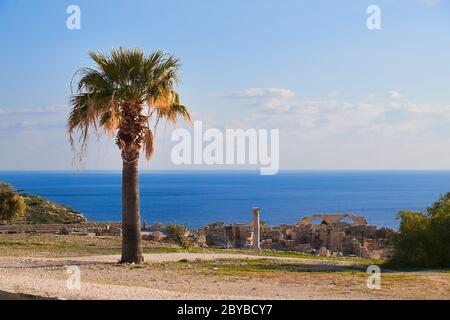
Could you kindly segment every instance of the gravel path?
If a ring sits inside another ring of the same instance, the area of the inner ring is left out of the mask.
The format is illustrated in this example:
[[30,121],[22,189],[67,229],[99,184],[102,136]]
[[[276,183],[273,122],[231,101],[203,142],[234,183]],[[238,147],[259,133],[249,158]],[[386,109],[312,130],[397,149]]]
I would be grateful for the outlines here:
[[2,274],[0,277],[0,288],[4,291],[12,293],[19,293],[51,298],[78,300],[152,300],[187,300],[191,299],[198,300],[203,300],[207,299],[212,300],[239,299],[251,299],[251,297],[236,296],[206,295],[191,293],[186,293],[160,289],[133,287],[118,285],[112,285],[83,282],[80,289],[70,290],[67,287],[67,280],[57,279],[53,279],[49,277],[43,278],[37,278],[34,276],[28,276],[23,274],[9,275]]
[[[93,265],[114,265],[119,261],[120,255],[95,256],[63,258],[44,258],[0,257],[0,290],[15,293],[21,293],[55,298],[70,299],[150,299],[154,300],[163,299],[253,299],[254,296],[207,294],[191,292],[187,293],[154,288],[130,286],[84,281],[80,290],[68,290],[67,285],[67,276],[64,276],[61,270],[70,265],[86,266]],[[312,259],[259,256],[254,256],[242,254],[225,254],[213,253],[209,254],[195,253],[162,253],[160,254],[144,254],[145,261],[149,263],[175,262],[184,259],[189,261],[202,260],[209,261],[221,259],[267,259],[287,261],[296,261],[313,266],[326,267],[352,266],[352,263],[340,261],[331,261]],[[59,270],[59,278],[55,278],[55,270]]]
[[[200,260],[207,261],[223,259],[267,259],[285,261],[295,261],[310,265],[344,266],[355,266],[355,263],[352,262],[301,258],[285,257],[259,256],[260,255],[233,254],[211,253],[161,253],[159,254],[144,254],[145,261],[150,263],[173,262],[179,261],[184,259],[190,261]],[[61,260],[63,261],[67,260],[69,261],[105,263],[117,263],[120,259],[120,255],[102,255],[100,256],[94,256],[70,258],[54,259],[57,261]]]
[[[133,300],[146,299],[152,300],[165,299],[175,300],[240,299],[377,299],[450,299],[450,274],[441,272],[394,273],[383,276],[382,290],[367,290],[366,277],[348,272],[328,272],[360,267],[349,261],[344,261],[247,255],[243,254],[199,253],[159,253],[145,255],[147,264],[139,266],[117,264],[120,255],[91,256],[63,258],[48,258],[29,256],[0,256],[0,298],[2,298],[2,291],[62,299],[129,299]],[[166,265],[161,263],[179,261],[183,259],[211,261],[230,259],[239,259],[238,265],[244,259],[265,259],[276,260],[297,265],[309,272],[275,272],[263,277],[259,275],[228,275],[215,272],[213,267],[198,267],[193,263]],[[81,276],[81,289],[69,290],[67,284],[69,275],[66,268],[71,265],[80,266]]]

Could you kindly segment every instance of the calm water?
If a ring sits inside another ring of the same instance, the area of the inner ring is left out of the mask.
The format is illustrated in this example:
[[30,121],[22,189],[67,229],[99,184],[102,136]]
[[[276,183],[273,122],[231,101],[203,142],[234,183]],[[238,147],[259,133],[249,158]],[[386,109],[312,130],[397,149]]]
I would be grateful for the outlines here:
[[[250,207],[261,206],[262,219],[272,225],[283,223],[293,223],[304,216],[316,213],[350,213],[366,216],[370,223],[382,226],[397,227],[396,213],[402,209],[423,210],[443,193],[450,191],[450,171],[442,172],[394,172],[390,171],[376,172],[326,172],[286,172],[273,176],[261,176],[256,172],[173,172],[141,173],[140,178],[141,210],[142,217],[149,222],[173,222],[186,223],[194,227],[214,221],[237,222],[248,222],[251,218]],[[119,172],[10,172],[0,171],[0,180],[12,184],[17,188],[28,193],[40,195],[83,212],[88,219],[100,221],[116,221],[121,219],[121,177]]]

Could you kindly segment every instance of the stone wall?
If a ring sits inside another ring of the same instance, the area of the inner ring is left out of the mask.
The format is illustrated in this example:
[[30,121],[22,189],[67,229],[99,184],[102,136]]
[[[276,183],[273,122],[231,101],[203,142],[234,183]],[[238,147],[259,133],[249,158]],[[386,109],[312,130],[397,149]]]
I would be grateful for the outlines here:
[[91,234],[99,236],[108,235],[117,236],[121,236],[121,223],[113,222],[83,222],[85,223],[67,224],[28,224],[6,225],[0,225],[0,234],[30,233],[31,234],[76,234],[80,235]]
[[201,229],[200,234],[204,235],[205,239],[206,245],[211,246],[215,246],[233,248],[248,248],[252,246],[252,236],[251,225],[241,224],[235,224],[227,225],[223,222],[218,222],[216,223],[208,224]]
[[[320,214],[304,218],[293,225],[268,226],[261,222],[260,227],[260,249],[294,251],[325,256],[354,256],[370,258],[388,258],[392,252],[386,241],[395,231],[388,228],[379,228],[368,224],[365,218],[349,214],[335,215]],[[254,248],[253,239],[259,239],[253,235],[253,220],[247,224],[227,224],[220,222],[205,225],[199,230],[192,230],[188,231],[198,240],[198,246],[204,246],[228,248]],[[0,233],[6,233],[65,234],[107,236],[121,236],[121,224],[116,222],[105,223],[88,222],[78,224],[0,225]],[[156,241],[165,241],[167,237],[165,225],[154,225],[143,227],[142,239]],[[343,218],[349,218],[351,222],[343,222]],[[312,223],[319,219],[319,224]]]
[[[387,239],[395,232],[391,229],[368,225],[364,217],[355,216],[348,214],[343,215],[317,215],[305,218],[293,225],[282,225],[274,227],[266,226],[263,222],[260,229],[261,237],[261,248],[279,250],[295,251],[326,256],[354,256],[370,258],[388,258],[392,250],[386,244]],[[241,248],[252,247],[252,223],[246,224],[233,224],[227,225],[221,222],[204,226],[199,232],[205,236],[207,245],[212,246]],[[322,219],[320,224],[311,224],[318,218]],[[350,218],[352,222],[340,222],[344,218]]]

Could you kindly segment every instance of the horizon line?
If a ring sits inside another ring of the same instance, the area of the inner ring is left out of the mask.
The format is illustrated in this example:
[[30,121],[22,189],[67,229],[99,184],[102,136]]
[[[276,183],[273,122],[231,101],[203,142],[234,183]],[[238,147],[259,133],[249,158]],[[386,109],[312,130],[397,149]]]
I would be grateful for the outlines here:
[[[291,169],[279,170],[278,173],[301,172],[450,172],[450,168],[448,169]],[[240,172],[251,173],[259,173],[259,169],[156,169],[154,170],[140,170],[140,173],[206,173],[217,172],[226,173],[236,173]],[[0,172],[54,172],[52,173],[63,172],[79,173],[88,172],[116,172],[120,173],[122,169],[0,169]]]

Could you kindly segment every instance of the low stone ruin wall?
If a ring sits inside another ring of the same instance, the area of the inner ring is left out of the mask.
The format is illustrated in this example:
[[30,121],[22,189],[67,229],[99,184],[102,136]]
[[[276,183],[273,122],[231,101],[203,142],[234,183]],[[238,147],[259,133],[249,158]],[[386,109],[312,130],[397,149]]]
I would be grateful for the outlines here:
[[[370,258],[389,258],[392,254],[392,250],[388,245],[387,240],[395,231],[388,228],[379,228],[368,224],[365,218],[349,214],[335,215],[317,215],[306,217],[292,225],[267,226],[263,223],[259,224],[259,209],[256,214],[258,219],[246,224],[227,224],[219,222],[206,225],[198,230],[189,230],[187,234],[196,240],[197,245],[202,247],[243,248],[256,248],[289,251],[294,251],[325,256],[354,256]],[[87,222],[76,224],[8,225],[0,225],[0,234],[24,233],[45,234],[109,236],[121,236],[121,224],[117,222]],[[143,228],[142,237],[146,240],[161,242],[168,239],[165,225],[154,225]],[[259,236],[255,238],[255,231],[258,227],[254,228],[254,224],[259,226]],[[319,218],[319,224],[312,223]],[[259,244],[255,246],[258,241],[254,239],[260,239]],[[344,218],[350,221],[343,222]]]
[[[294,225],[282,225],[273,227],[262,224],[260,228],[261,248],[268,249],[290,251],[296,251],[311,254],[317,254],[323,256],[354,256],[370,258],[387,258],[392,254],[392,250],[387,244],[387,240],[395,231],[388,228],[379,228],[367,224],[365,218],[345,214],[347,215],[320,215],[305,218]],[[204,226],[199,232],[205,236],[206,245],[233,248],[253,248],[253,224],[225,224],[220,222]],[[353,222],[341,222],[342,218],[350,217]],[[317,218],[321,218],[322,222],[318,224],[311,224]]]
[[121,236],[121,223],[113,222],[84,222],[86,223],[68,224],[28,224],[6,225],[0,225],[0,234],[15,234],[19,233],[36,234],[61,234],[66,235],[70,234],[79,235],[85,235],[90,234],[98,236],[108,235],[117,236]]

